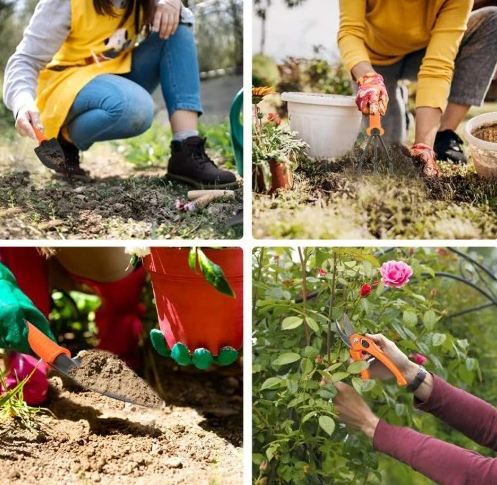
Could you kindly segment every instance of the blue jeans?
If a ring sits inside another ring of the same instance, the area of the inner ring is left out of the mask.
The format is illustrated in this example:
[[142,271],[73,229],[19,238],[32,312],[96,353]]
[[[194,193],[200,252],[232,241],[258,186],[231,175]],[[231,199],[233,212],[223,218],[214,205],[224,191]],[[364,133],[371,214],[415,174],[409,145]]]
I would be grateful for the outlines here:
[[123,75],[105,74],[97,76],[79,92],[69,112],[64,124],[74,145],[81,150],[87,150],[94,142],[134,137],[146,131],[152,124],[154,113],[154,104],[151,93],[160,85],[170,117],[176,110],[184,110],[202,113],[198,61],[192,29],[185,25],[180,25],[175,34],[166,40],[161,40],[157,33],[153,33],[133,51],[131,72]]

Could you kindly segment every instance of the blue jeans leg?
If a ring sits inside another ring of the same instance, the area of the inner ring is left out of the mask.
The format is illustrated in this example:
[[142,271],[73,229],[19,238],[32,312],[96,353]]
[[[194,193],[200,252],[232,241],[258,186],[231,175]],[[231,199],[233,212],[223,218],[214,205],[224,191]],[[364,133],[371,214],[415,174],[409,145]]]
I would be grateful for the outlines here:
[[200,115],[203,111],[200,98],[200,88],[199,69],[196,48],[192,29],[186,25],[179,25],[177,31],[168,40],[162,40],[157,33],[153,33],[133,51],[132,66],[131,72],[122,76],[138,84],[151,93],[160,85],[163,96],[170,116],[177,110],[195,111]]
[[75,146],[80,150],[87,150],[94,142],[128,138],[136,136],[146,131],[152,124],[154,113],[154,104],[151,96],[146,90],[136,83],[119,75],[104,74],[96,77],[80,91],[71,108],[65,122],[70,137]]

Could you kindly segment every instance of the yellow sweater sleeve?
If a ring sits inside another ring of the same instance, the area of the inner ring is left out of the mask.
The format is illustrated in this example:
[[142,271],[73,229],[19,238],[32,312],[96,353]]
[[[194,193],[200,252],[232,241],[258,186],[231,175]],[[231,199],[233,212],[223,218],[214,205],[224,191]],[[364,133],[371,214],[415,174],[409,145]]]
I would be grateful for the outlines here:
[[463,36],[466,28],[472,2],[468,0],[447,0],[438,14],[436,22],[431,32],[431,37],[418,76],[418,84],[416,102],[416,107],[432,107],[444,110],[447,104],[454,67],[454,63]]
[[360,62],[365,61],[369,62],[370,60],[364,41],[365,37],[366,4],[367,0],[340,0],[340,27],[338,35],[338,43],[342,60],[346,67],[349,71]]

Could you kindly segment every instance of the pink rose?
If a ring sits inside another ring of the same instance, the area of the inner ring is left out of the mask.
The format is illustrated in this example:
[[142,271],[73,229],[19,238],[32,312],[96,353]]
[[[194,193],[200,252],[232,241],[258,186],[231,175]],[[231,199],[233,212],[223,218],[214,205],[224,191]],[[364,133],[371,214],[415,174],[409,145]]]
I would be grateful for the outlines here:
[[321,268],[318,271],[318,275],[319,277],[323,277],[327,275],[327,271],[325,269]]
[[380,272],[382,276],[382,281],[385,286],[395,286],[396,288],[400,288],[406,284],[409,280],[413,273],[412,269],[409,265],[404,262],[400,261],[390,261],[385,263],[384,263],[380,269]]
[[418,353],[414,353],[409,355],[409,358],[418,364],[421,365],[425,364],[428,360],[424,355]]

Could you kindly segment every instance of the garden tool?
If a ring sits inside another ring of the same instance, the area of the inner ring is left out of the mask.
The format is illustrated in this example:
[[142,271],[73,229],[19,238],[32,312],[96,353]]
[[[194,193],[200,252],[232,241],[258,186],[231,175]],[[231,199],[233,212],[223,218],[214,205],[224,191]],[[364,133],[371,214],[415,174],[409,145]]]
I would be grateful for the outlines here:
[[58,345],[29,322],[25,321],[28,328],[28,341],[30,346],[34,353],[55,370],[64,376],[74,381],[81,387],[106,396],[115,399],[122,401],[140,405],[140,403],[132,400],[125,396],[115,394],[101,391],[98,389],[91,388],[84,384],[75,380],[72,376],[70,372],[72,368],[79,367],[81,362],[78,358],[71,358],[71,354],[69,350]]
[[366,131],[369,138],[358,166],[358,173],[361,174],[364,161],[366,160],[367,154],[370,147],[372,145],[374,154],[373,163],[373,171],[375,175],[378,171],[378,147],[381,146],[385,153],[388,161],[388,168],[389,172],[393,172],[393,162],[390,156],[387,148],[382,138],[385,132],[381,125],[381,115],[377,113],[374,115],[369,115],[369,126]]
[[[336,331],[344,343],[349,347],[351,356],[354,361],[360,361],[365,360],[370,363],[376,359],[383,363],[395,376],[399,386],[407,386],[407,381],[397,367],[385,353],[369,338],[358,334],[349,319],[347,315],[343,314],[342,319],[342,324],[335,322]],[[364,369],[361,373],[363,380],[369,380],[369,369]]]
[[66,175],[70,175],[70,170],[66,163],[66,159],[63,151],[59,143],[56,138],[47,139],[43,133],[33,125],[32,126],[38,140],[39,146],[35,148],[35,152],[40,161],[48,168],[52,170],[63,170]]

